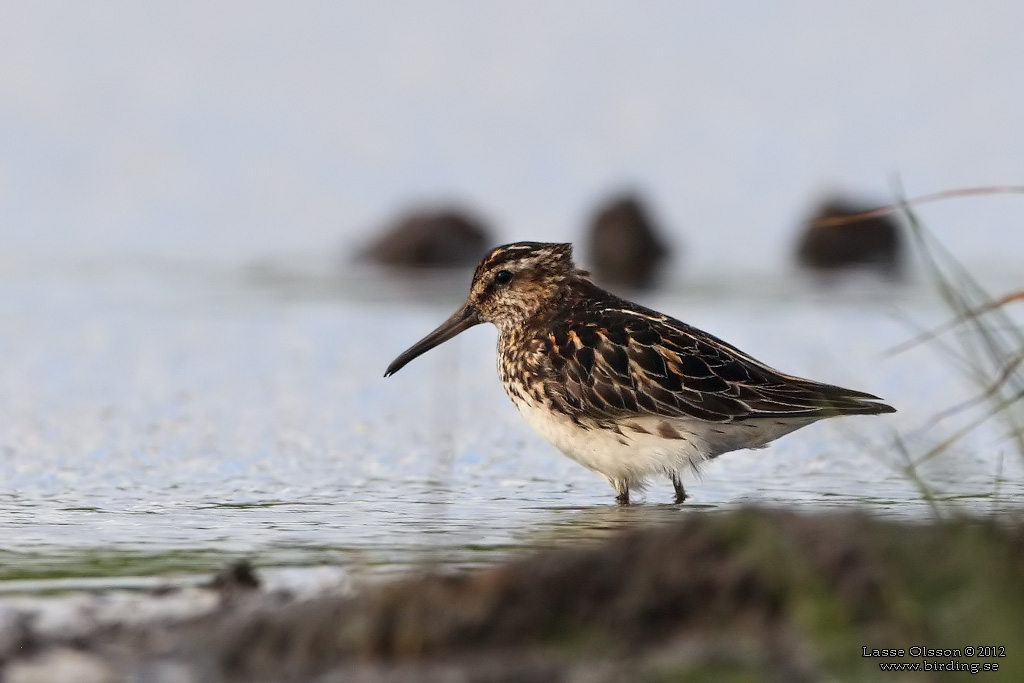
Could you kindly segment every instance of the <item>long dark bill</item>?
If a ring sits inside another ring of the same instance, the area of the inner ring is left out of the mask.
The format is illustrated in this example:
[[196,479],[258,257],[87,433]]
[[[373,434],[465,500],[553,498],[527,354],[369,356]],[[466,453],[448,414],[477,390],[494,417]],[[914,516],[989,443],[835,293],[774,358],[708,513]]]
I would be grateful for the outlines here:
[[397,357],[388,367],[385,373],[385,377],[391,376],[411,361],[424,353],[450,339],[467,329],[483,322],[480,318],[474,307],[467,303],[436,329]]

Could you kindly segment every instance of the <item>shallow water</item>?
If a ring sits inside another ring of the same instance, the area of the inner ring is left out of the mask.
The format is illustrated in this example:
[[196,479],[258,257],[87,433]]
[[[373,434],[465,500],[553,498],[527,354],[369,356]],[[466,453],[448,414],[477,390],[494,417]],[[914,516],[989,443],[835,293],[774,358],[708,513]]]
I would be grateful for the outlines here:
[[[263,567],[340,564],[356,571],[388,571],[425,563],[470,566],[493,562],[525,547],[585,541],[621,527],[754,504],[817,510],[855,509],[904,518],[924,518],[932,512],[911,481],[896,472],[892,433],[911,434],[933,414],[966,398],[969,387],[929,348],[889,357],[883,352],[910,337],[909,318],[923,325],[942,318],[923,285],[892,287],[869,282],[840,287],[755,275],[723,285],[698,278],[644,301],[704,328],[788,372],[878,393],[901,410],[894,416],[826,421],[801,430],[763,450],[729,453],[704,467],[703,478],[687,482],[693,500],[682,508],[670,504],[671,486],[655,481],[640,506],[617,507],[605,482],[554,451],[522,423],[494,376],[494,329],[481,325],[384,380],[388,361],[452,312],[463,294],[467,273],[433,282],[358,272],[339,275],[331,264],[303,261],[240,266],[162,262],[7,264],[0,273],[0,580],[193,574],[214,570],[233,558],[250,557]],[[995,482],[999,455],[1005,451],[1004,475],[1019,465],[993,434],[980,432],[936,463],[929,474],[961,509],[981,514],[1018,504],[1021,486]],[[909,449],[923,452],[937,431],[909,438]]]

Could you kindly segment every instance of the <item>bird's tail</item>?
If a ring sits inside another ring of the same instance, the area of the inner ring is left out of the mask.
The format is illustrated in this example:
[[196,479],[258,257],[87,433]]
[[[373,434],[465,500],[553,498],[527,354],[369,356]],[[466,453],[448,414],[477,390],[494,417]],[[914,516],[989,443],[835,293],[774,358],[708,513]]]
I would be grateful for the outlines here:
[[896,412],[895,408],[883,402],[881,398],[868,393],[831,385],[814,383],[814,390],[817,395],[816,408],[821,411],[823,416],[828,417],[846,415],[872,415],[892,413]]

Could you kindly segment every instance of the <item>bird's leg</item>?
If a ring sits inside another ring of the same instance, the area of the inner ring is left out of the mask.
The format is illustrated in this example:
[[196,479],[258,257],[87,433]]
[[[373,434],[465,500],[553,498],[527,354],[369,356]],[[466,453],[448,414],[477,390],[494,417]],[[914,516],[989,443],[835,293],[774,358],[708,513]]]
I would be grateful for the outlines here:
[[670,474],[675,493],[675,503],[680,504],[684,503],[687,497],[685,490],[678,472],[673,471]]
[[614,486],[617,492],[616,501],[619,505],[630,505],[628,483],[624,480],[618,480],[614,482]]

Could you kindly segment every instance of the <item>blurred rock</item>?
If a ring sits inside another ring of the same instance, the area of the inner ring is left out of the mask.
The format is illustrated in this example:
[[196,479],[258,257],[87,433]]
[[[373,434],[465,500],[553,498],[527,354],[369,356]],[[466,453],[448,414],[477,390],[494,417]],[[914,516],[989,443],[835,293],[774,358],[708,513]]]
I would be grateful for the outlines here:
[[445,208],[436,210],[423,210],[410,213],[400,219],[363,252],[362,258],[384,265],[403,267],[432,267],[439,268],[476,265],[492,244],[492,236],[486,226],[478,219],[457,208]]
[[849,216],[876,208],[871,205],[840,197],[833,197],[823,201],[813,215],[805,221],[803,233],[797,246],[797,259],[800,266],[819,271],[829,271],[857,267],[867,267],[876,269],[885,276],[896,277],[901,275],[903,243],[899,225],[895,219],[889,215],[874,217],[836,225],[820,224],[824,220]]
[[232,595],[258,589],[261,584],[252,564],[246,560],[241,560],[231,564],[216,574],[212,581],[212,587],[218,590],[224,595]]
[[594,270],[595,277],[604,283],[639,289],[651,287],[655,282],[661,263],[668,258],[670,252],[638,198],[630,194],[615,199],[600,207],[594,216],[587,237],[587,262]]

